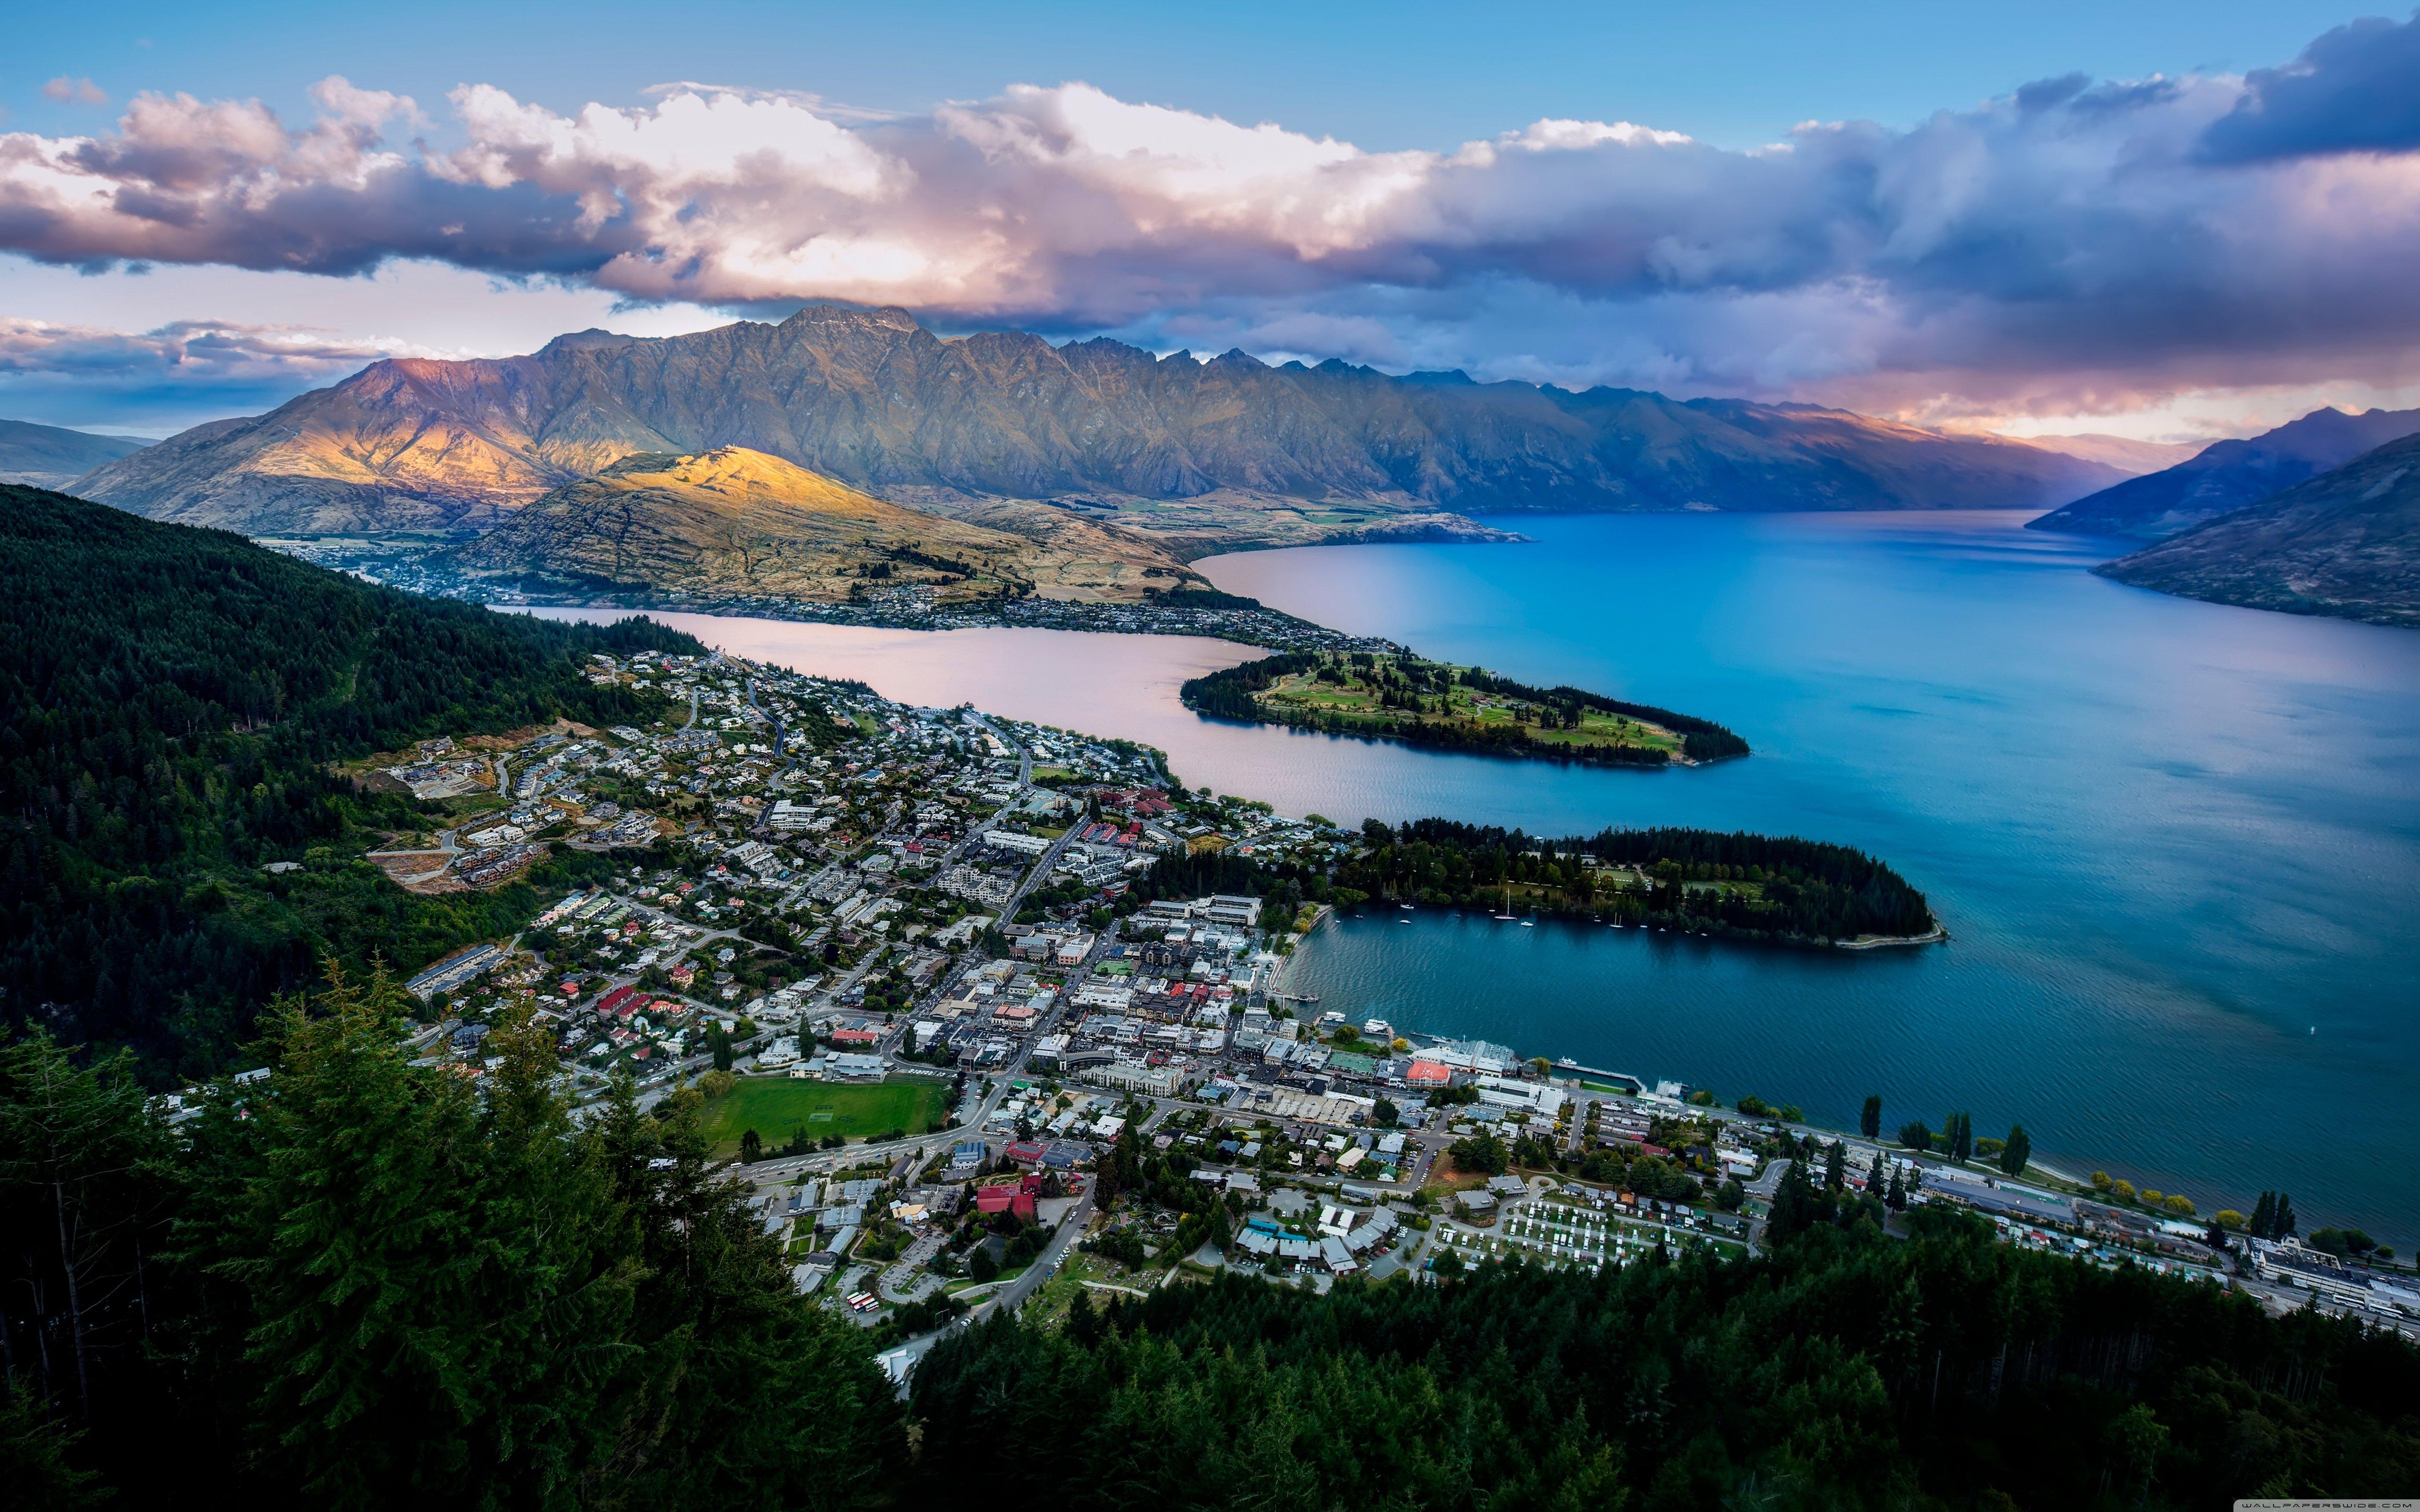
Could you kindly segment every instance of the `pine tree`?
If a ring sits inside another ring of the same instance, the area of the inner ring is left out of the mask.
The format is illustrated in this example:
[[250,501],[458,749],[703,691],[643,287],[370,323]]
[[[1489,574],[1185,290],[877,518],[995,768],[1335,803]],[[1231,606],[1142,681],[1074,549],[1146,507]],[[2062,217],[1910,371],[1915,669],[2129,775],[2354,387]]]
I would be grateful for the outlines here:
[[2273,1220],[2273,1237],[2280,1241],[2297,1233],[2297,1219],[2291,1205],[2289,1196],[2280,1191]]
[[2005,1174],[2014,1177],[2022,1175],[2029,1160],[2031,1140],[2020,1122],[2011,1126],[2005,1147],[1997,1159],[1999,1165]]
[[1947,1118],[1944,1132],[1947,1144],[1947,1155],[1952,1162],[1962,1164],[1968,1160],[1972,1152],[1972,1128],[1970,1115],[1957,1111]]
[[1882,1123],[1883,1100],[1879,1094],[1870,1094],[1866,1098],[1861,1111],[1859,1127],[1861,1134],[1868,1139],[1878,1138]]
[[159,1164],[170,1151],[165,1128],[150,1114],[131,1057],[122,1052],[84,1070],[39,1028],[0,1051],[0,1254],[7,1254],[10,1310],[28,1305],[37,1334],[66,1345],[13,1357],[7,1389],[33,1383],[38,1396],[73,1405],[75,1418],[90,1429],[106,1358],[139,1354],[144,1344],[137,1319],[147,1305],[141,1257],[161,1247],[161,1220],[169,1195],[159,1180]]
[[1837,1193],[1843,1189],[1845,1181],[1845,1147],[1843,1142],[1836,1140],[1831,1143],[1825,1155],[1824,1167],[1824,1185],[1826,1190]]
[[1866,1180],[1866,1193],[1879,1199],[1884,1196],[1886,1188],[1885,1163],[1883,1153],[1878,1149],[1875,1153]]
[[2266,1240],[2274,1238],[2274,1224],[2276,1206],[2275,1193],[2265,1189],[2261,1193],[2247,1225],[2247,1232],[2253,1237]]
[[1804,1162],[1792,1161],[1778,1183],[1765,1235],[1768,1246],[1777,1244],[1813,1227],[1817,1217],[1817,1207],[1811,1184],[1806,1175]]
[[330,1506],[374,1506],[412,1495],[442,1499],[463,1494],[499,1466],[473,1463],[473,1427],[494,1404],[488,1390],[496,1326],[480,1295],[488,1256],[478,1231],[477,1103],[462,1077],[418,1075],[397,1051],[400,993],[382,973],[360,988],[330,962],[328,992],[309,1005],[289,997],[271,1008],[265,1041],[275,1054],[272,1091],[206,1123],[204,1134],[248,1171],[195,1204],[193,1259],[240,1292],[245,1345],[223,1385],[247,1403],[252,1442],[308,1500]]

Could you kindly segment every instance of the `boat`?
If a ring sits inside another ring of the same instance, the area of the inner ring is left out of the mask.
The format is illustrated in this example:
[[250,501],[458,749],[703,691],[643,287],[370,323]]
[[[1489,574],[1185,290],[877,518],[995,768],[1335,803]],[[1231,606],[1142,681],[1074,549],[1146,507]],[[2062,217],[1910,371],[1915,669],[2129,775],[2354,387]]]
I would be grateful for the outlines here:
[[1520,921],[1521,927],[1528,928],[1531,928],[1535,927],[1535,919],[1524,919]]

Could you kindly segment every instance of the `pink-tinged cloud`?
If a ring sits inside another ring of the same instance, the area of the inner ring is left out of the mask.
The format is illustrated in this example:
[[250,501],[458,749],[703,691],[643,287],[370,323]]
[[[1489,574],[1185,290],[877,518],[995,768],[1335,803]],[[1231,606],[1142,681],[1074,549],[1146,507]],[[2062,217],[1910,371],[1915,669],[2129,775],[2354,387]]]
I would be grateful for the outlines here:
[[1770,148],[1738,153],[1630,124],[1550,120],[1447,150],[1373,153],[1337,140],[1118,100],[1087,85],[1025,86],[914,118],[865,118],[806,97],[675,86],[640,108],[593,104],[566,116],[479,85],[454,92],[446,145],[396,147],[384,133],[421,117],[411,100],[327,80],[309,125],[290,128],[259,104],[145,95],[107,136],[0,136],[0,246],[60,264],[209,263],[345,275],[399,257],[587,283],[634,300],[764,307],[818,299],[905,304],[943,324],[1017,323],[1063,333],[1107,330],[1160,345],[1223,346],[1534,378],[1849,399],[1901,411],[2071,405],[2080,393],[2146,399],[2181,388],[2406,375],[2420,330],[2420,161],[2393,102],[2420,98],[2420,23],[2373,23],[2350,43],[2332,32],[2287,69],[2105,85],[2053,79],[1899,131],[1861,122],[1803,125]]
[[44,83],[40,91],[44,97],[56,101],[93,105],[103,105],[109,102],[109,96],[86,77],[73,77],[62,75]]

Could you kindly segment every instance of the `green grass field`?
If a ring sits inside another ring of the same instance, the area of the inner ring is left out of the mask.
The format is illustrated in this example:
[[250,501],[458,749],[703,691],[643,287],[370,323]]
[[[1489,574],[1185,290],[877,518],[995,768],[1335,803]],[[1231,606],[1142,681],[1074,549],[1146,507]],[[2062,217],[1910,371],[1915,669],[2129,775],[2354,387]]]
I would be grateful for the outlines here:
[[836,1084],[783,1077],[743,1078],[729,1094],[707,1103],[703,1111],[706,1131],[721,1154],[737,1151],[744,1130],[753,1127],[767,1147],[785,1144],[801,1126],[815,1140],[833,1134],[852,1138],[883,1134],[896,1129],[913,1134],[924,1131],[945,1114],[949,1088],[945,1083],[920,1078],[896,1078],[878,1085]]

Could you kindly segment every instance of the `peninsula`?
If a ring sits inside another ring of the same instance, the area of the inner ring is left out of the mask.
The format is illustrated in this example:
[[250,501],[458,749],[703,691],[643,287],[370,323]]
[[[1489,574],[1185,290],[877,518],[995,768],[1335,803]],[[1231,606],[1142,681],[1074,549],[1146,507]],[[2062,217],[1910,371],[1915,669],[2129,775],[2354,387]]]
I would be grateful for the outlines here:
[[1566,686],[1540,689],[1470,666],[1432,661],[1408,652],[1305,650],[1271,656],[1189,680],[1181,688],[1183,702],[1200,714],[1473,753],[1629,766],[1691,765],[1749,754],[1748,742],[1717,723],[1653,706],[1626,702]]

